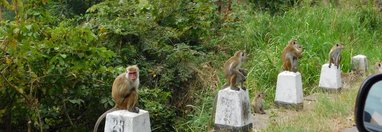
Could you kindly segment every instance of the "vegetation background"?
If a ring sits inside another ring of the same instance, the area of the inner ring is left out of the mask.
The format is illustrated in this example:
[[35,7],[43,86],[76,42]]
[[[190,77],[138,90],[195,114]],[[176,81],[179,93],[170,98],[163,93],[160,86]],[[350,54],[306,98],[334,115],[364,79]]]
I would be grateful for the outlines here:
[[274,108],[273,104],[277,75],[281,70],[280,52],[291,38],[296,38],[304,48],[303,56],[299,63],[299,70],[302,74],[304,95],[318,93],[318,82],[321,65],[328,61],[328,52],[334,43],[342,42],[345,46],[342,56],[342,72],[350,72],[350,57],[361,53],[368,57],[371,70],[376,61],[381,57],[382,23],[379,1],[367,0],[193,0],[61,0],[56,1],[46,0],[1,0],[0,5],[0,131],[90,131],[99,115],[114,106],[110,96],[112,82],[117,75],[123,72],[127,65],[138,64],[141,70],[140,75],[141,79],[139,107],[149,111],[152,131],[209,131],[213,126],[212,113],[214,96],[223,84],[222,63],[238,50],[246,50],[250,55],[244,66],[249,72],[246,84],[250,92],[251,99],[257,92],[264,92],[266,96],[267,108]]

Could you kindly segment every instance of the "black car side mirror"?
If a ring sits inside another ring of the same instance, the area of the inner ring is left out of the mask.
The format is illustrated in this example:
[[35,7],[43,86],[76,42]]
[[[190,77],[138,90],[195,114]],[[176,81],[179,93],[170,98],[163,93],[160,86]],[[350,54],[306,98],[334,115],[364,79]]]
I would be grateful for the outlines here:
[[369,131],[382,131],[382,74],[377,74],[372,76],[371,76],[364,80],[358,92],[357,99],[356,97],[355,112],[355,119],[357,128],[360,132]]

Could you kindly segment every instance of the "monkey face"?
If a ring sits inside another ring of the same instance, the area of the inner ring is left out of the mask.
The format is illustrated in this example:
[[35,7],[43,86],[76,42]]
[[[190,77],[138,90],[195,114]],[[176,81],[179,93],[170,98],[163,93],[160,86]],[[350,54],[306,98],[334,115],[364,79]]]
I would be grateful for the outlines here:
[[338,48],[343,49],[344,47],[345,46],[341,43],[337,43],[336,46]]
[[128,71],[127,75],[128,73],[128,78],[134,81],[136,80],[137,76],[135,71]]
[[264,98],[264,93],[262,92],[257,94],[257,98]]
[[126,70],[126,76],[127,78],[133,80],[131,81],[135,81],[139,76],[139,70],[137,66],[135,65],[131,66],[130,66],[126,68],[127,72]]
[[239,56],[240,60],[241,61],[245,61],[247,57],[247,55],[244,51],[240,50],[236,52],[235,55],[238,56]]
[[242,51],[241,53],[241,57],[242,61],[245,61],[247,58],[247,54],[246,53]]
[[382,61],[381,61],[377,63],[375,67],[378,72],[382,72]]
[[293,42],[292,45],[293,43],[293,47],[298,55],[301,56],[303,49],[301,45],[300,45],[296,40],[291,42]]

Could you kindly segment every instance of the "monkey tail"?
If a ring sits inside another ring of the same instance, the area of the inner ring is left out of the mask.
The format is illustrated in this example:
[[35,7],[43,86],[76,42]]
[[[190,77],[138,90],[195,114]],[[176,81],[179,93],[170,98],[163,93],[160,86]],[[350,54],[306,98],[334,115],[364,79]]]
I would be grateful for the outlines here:
[[116,110],[118,109],[115,107],[113,108],[112,108],[105,112],[98,118],[93,130],[93,132],[97,132],[98,130],[99,125],[104,118],[105,118],[107,114]]

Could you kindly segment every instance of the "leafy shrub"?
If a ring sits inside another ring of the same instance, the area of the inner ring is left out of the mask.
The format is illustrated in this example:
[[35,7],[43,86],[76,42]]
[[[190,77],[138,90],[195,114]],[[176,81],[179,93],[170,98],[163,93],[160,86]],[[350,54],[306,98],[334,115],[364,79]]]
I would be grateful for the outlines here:
[[[17,19],[21,15],[27,16],[13,21],[3,21],[0,32],[2,36],[1,53],[8,55],[1,58],[6,64],[0,66],[2,76],[0,80],[5,88],[0,90],[1,98],[8,93],[11,101],[5,101],[1,108],[6,112],[0,112],[1,115],[11,115],[12,121],[10,126],[14,128],[19,124],[31,121],[30,128],[50,131],[65,130],[91,130],[96,119],[100,114],[113,106],[113,102],[110,96],[111,85],[115,77],[120,73],[124,72],[124,66],[137,63],[141,70],[141,81],[139,107],[146,110],[150,111],[152,126],[154,131],[175,131],[177,117],[183,117],[185,105],[194,102],[195,97],[186,96],[190,91],[191,84],[201,80],[196,75],[197,65],[205,60],[205,55],[213,45],[202,44],[210,33],[215,20],[213,2],[172,1],[158,0],[149,2],[141,1],[103,1],[91,6],[84,15],[79,15],[87,5],[80,1],[80,7],[65,8],[70,3],[30,1],[23,3],[27,14],[16,14]],[[64,15],[56,15],[64,11]],[[28,129],[19,127],[19,130]]]

